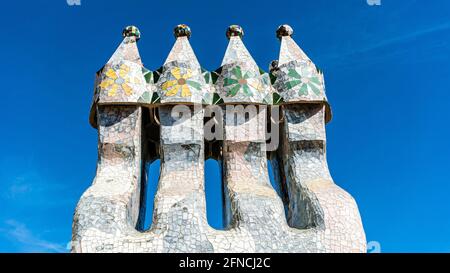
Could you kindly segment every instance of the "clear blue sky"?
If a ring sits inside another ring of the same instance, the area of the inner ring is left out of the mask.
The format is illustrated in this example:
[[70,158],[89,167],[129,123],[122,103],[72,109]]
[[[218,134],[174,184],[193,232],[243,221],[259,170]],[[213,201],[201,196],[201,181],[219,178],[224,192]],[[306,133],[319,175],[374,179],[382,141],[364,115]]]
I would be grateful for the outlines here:
[[[277,58],[280,44],[273,33],[278,25],[288,22],[295,30],[295,39],[318,66],[324,70],[327,84],[327,94],[334,111],[334,120],[327,126],[329,167],[336,183],[351,193],[358,202],[368,240],[380,242],[383,252],[450,252],[450,246],[450,159],[449,101],[450,97],[450,0],[420,1],[381,0],[381,7],[369,6],[365,0],[350,0],[240,1],[236,2],[204,1],[109,1],[81,0],[81,6],[68,6],[65,0],[52,1],[2,1],[0,23],[2,27],[0,49],[2,56],[0,67],[3,117],[0,138],[2,149],[0,157],[0,252],[53,252],[66,251],[66,244],[70,241],[72,216],[78,199],[94,178],[97,156],[97,133],[88,123],[88,114],[93,88],[94,74],[109,58],[121,40],[121,31],[124,26],[134,24],[140,28],[142,35],[139,46],[145,66],[152,70],[161,66],[174,42],[172,30],[177,23],[189,24],[193,32],[191,43],[201,64],[211,71],[219,66],[227,44],[224,32],[228,24],[241,24],[246,32],[244,42],[259,65],[266,69],[270,61]],[[218,211],[217,195],[208,194],[208,212]],[[218,180],[207,182],[208,193],[217,192]],[[219,217],[209,214],[211,225],[219,225]],[[210,165],[206,170],[207,174],[216,172]]]

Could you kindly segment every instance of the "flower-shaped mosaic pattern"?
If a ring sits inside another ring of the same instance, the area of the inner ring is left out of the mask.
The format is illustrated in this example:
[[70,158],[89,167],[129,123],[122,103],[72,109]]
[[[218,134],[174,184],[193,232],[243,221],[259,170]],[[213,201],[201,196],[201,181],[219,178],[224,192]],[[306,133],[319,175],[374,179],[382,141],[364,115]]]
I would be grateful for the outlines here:
[[232,68],[226,70],[223,76],[223,88],[225,92],[227,97],[234,97],[240,91],[248,97],[251,97],[255,95],[255,93],[260,92],[263,90],[262,84],[257,74],[251,71],[245,71],[239,66],[235,66]]
[[191,69],[182,67],[175,67],[170,69],[170,73],[168,73],[167,79],[161,84],[161,88],[165,96],[169,96],[170,97],[175,96],[188,97],[192,95],[192,91],[196,90],[201,92],[201,83],[197,81],[196,76]]
[[321,82],[317,73],[312,67],[305,66],[297,68],[290,68],[287,74],[290,80],[285,83],[286,89],[293,89],[298,90],[299,95],[307,95],[313,93],[317,95],[321,95]]
[[101,92],[106,92],[109,97],[115,96],[119,90],[123,92],[127,97],[133,94],[133,88],[129,85],[136,84],[142,84],[141,80],[137,76],[133,76],[130,72],[130,67],[123,63],[121,64],[114,65],[106,70],[102,75],[101,81],[99,85]]
[[315,66],[305,62],[298,62],[294,61],[281,66],[275,76],[276,78],[274,86],[285,101],[292,101],[297,99],[315,101],[321,101],[326,100],[322,78],[316,69]]

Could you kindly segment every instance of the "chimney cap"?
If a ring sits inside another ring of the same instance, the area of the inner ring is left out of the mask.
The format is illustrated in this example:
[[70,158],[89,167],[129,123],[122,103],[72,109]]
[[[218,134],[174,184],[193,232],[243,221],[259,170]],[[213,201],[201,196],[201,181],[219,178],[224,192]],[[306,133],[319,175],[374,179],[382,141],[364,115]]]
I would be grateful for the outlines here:
[[180,24],[175,27],[173,33],[174,31],[174,35],[176,38],[183,37],[187,37],[189,39],[191,36],[191,30],[189,26],[185,24]]
[[123,38],[128,37],[136,37],[136,41],[140,39],[140,33],[139,29],[135,26],[131,25],[132,26],[128,26],[123,29],[122,34]]
[[244,31],[242,27],[238,25],[231,25],[227,28],[226,35],[228,39],[229,39],[234,36],[237,36],[241,38],[241,40],[244,35]]
[[285,24],[278,26],[276,33],[277,38],[280,39],[284,36],[292,36],[294,32],[293,28],[290,26],[286,24]]

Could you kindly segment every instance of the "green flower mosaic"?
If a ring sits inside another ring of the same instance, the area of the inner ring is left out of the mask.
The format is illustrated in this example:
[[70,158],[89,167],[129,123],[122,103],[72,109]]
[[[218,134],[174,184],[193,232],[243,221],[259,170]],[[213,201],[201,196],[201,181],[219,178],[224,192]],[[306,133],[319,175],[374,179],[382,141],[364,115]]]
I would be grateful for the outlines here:
[[321,82],[319,78],[316,73],[309,71],[311,70],[303,67],[300,74],[295,68],[291,68],[288,72],[288,76],[291,80],[286,83],[286,88],[289,89],[298,88],[299,95],[307,95],[312,92],[317,95],[321,95]]
[[241,90],[245,95],[249,97],[253,96],[254,91],[260,91],[261,87],[261,83],[254,73],[250,71],[243,73],[243,72],[240,66],[236,66],[231,69],[231,73],[225,76],[223,83],[223,86],[226,92],[226,97],[233,97]]

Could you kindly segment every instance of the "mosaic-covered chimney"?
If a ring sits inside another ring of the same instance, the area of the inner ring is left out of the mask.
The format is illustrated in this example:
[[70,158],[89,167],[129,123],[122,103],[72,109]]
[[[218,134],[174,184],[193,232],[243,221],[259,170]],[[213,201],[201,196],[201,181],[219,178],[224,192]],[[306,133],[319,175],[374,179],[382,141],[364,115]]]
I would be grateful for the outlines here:
[[[81,197],[76,209],[73,223],[72,252],[366,252],[366,240],[357,205],[349,194],[334,183],[327,166],[325,124],[331,120],[331,109],[325,94],[324,75],[292,39],[293,29],[287,25],[280,26],[275,33],[281,44],[279,59],[270,63],[268,73],[259,67],[244,44],[244,31],[240,26],[232,25],[226,31],[228,45],[220,67],[214,71],[208,71],[201,67],[190,44],[191,30],[187,25],[177,25],[174,30],[175,42],[162,67],[153,71],[143,67],[137,45],[141,35],[135,26],[126,27],[123,32],[123,40],[108,62],[96,75],[94,97],[90,113],[90,123],[98,132],[98,158],[96,175],[92,184]],[[224,230],[217,230],[209,226],[206,215],[205,180],[205,159],[216,159],[221,164],[223,200],[215,200],[224,204]],[[147,179],[146,166],[159,158],[160,162],[159,182],[154,200],[153,217],[150,229],[144,230]],[[268,176],[271,167],[274,181]]]

